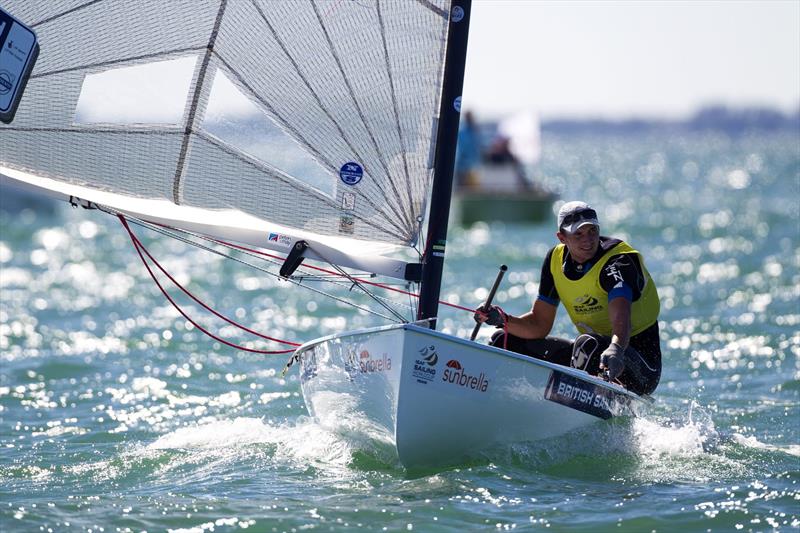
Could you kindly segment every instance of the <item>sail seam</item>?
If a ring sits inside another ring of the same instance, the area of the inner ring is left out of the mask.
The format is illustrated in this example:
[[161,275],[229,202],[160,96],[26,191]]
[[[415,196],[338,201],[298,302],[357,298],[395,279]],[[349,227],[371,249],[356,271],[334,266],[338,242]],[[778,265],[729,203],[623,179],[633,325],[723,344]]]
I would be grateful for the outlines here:
[[[274,277],[278,278],[279,274],[270,271],[266,269],[192,240],[174,233],[177,232],[224,246],[230,249],[235,249],[241,251],[247,255],[276,265],[283,264],[269,259],[265,259],[263,252],[252,253],[255,251],[234,245],[193,232],[169,226],[160,226],[139,218],[133,217],[128,214],[124,214],[128,220],[140,226],[177,240],[239,263]],[[389,321],[393,319],[370,308],[356,303],[304,284],[292,278],[279,278],[283,280],[323,296],[340,302]],[[97,206],[102,211],[117,216],[123,215],[123,213],[106,206]],[[340,287],[342,282],[335,281],[327,281]],[[301,270],[305,267],[301,265]]]
[[389,83],[394,116],[394,120],[401,147],[401,151],[403,163],[406,186],[406,191],[408,198],[408,204],[410,209],[414,209],[413,197],[411,189],[411,179],[408,164],[406,140],[403,134],[399,118],[399,112],[393,74],[391,67],[388,44],[386,40],[386,34],[384,22],[381,10],[381,1],[377,0],[376,4],[376,8],[380,29],[380,33],[383,46],[384,58],[386,66],[386,71]]
[[[297,183],[292,179],[287,179],[287,175],[285,175],[277,169],[267,165],[260,161],[254,161],[241,155],[243,154],[238,150],[230,147],[204,132],[200,130],[194,133],[197,137],[211,144],[242,162],[256,169],[269,174],[272,176],[280,179],[297,190],[308,193],[307,189]],[[368,219],[354,213],[352,216],[370,226],[396,238],[403,240],[407,238],[404,234],[393,231],[387,226],[380,225]],[[337,208],[336,203],[327,198],[323,197],[321,198],[333,208]],[[392,226],[401,232],[405,229],[400,226]],[[378,209],[376,205],[370,204],[373,208]]]
[[[111,134],[158,135],[175,135],[182,134],[182,130],[177,128],[171,128],[155,129],[150,125],[142,126],[142,129],[125,129],[126,130],[117,129],[117,125],[109,125],[111,126],[102,128],[96,127],[61,128],[25,127],[3,127],[0,131],[43,132],[50,133],[54,132],[61,133],[106,133]],[[124,124],[121,126],[130,127],[130,125]],[[143,129],[145,127],[149,129]]]
[[[344,141],[357,157],[363,159],[363,157],[357,148],[354,147],[348,136],[341,126],[331,114],[300,68],[298,64],[276,32],[274,28],[259,6],[252,0],[254,6],[265,23],[279,46],[293,66],[298,75],[314,98],[317,104],[336,128]],[[385,200],[394,217],[402,220],[404,218],[401,210],[397,209],[390,197],[386,195],[382,189],[377,189]],[[376,211],[382,215],[389,221],[393,218],[388,215],[383,210],[379,208],[364,194],[358,190],[359,195],[369,203]],[[408,228],[400,228],[404,233],[408,234]],[[335,165],[331,164],[334,173],[338,170]],[[267,105],[260,97],[258,100]],[[403,237],[403,240],[409,240],[409,237]],[[273,110],[272,106],[268,106],[269,109]]]
[[[326,157],[310,144],[305,139],[300,132],[284,119],[278,111],[268,102],[255,92],[236,70],[223,59],[220,55],[215,52],[215,55],[229,73],[233,75],[251,95],[256,99],[284,126],[290,131],[297,135],[296,140],[301,144],[306,147],[311,154],[319,157],[319,161],[327,166],[333,172],[337,171],[335,167]],[[378,226],[373,223],[371,225],[405,241],[410,240],[406,234],[407,228],[394,223],[392,218],[382,207],[375,204],[373,200],[359,191],[359,196],[365,201],[379,214],[383,217],[390,226],[395,228],[400,231],[400,235],[390,232],[383,227]],[[335,203],[331,202],[332,207],[339,209]],[[358,216],[359,220],[366,220]]]
[[336,165],[307,141],[303,135],[282,116],[278,110],[256,92],[232,66],[221,56],[215,52],[215,56],[226,68],[228,72],[235,76],[238,82],[247,89],[251,96],[257,99],[269,112],[273,116],[279,121],[281,125],[294,134],[294,138],[307,149],[321,163],[327,167],[332,173],[336,173]]
[[104,1],[105,0],[92,0],[82,5],[76,6],[63,12],[53,15],[50,17],[39,21],[30,25],[31,28],[35,28],[40,25],[45,24],[62,17],[72,13],[89,7],[94,4]]
[[[391,174],[386,163],[384,156],[379,147],[372,130],[369,126],[360,104],[356,96],[351,83],[345,72],[344,68],[334,46],[327,28],[324,23],[317,7],[316,2],[312,0],[311,4],[320,26],[327,42],[330,51],[336,63],[339,70],[360,118],[368,134],[379,161],[385,172],[387,178],[390,178]],[[413,234],[413,224],[408,217],[408,213],[401,212],[400,217],[407,225],[407,231]],[[387,180],[394,194],[394,200],[401,205],[400,195],[392,179]]]
[[220,6],[211,32],[202,63],[199,70],[191,103],[187,117],[183,139],[178,159],[173,186],[173,200],[176,205],[180,205],[180,194],[181,180],[184,172],[184,168],[196,116],[197,109],[201,93],[203,88],[208,67],[227,3],[227,0],[220,0]]
[[73,67],[62,69],[38,73],[31,75],[29,79],[34,79],[54,75],[67,73],[82,70],[87,70],[117,64],[127,63],[147,59],[171,55],[178,53],[202,51],[204,47],[193,47],[170,50],[149,54],[128,57],[120,59],[88,64],[84,64]]

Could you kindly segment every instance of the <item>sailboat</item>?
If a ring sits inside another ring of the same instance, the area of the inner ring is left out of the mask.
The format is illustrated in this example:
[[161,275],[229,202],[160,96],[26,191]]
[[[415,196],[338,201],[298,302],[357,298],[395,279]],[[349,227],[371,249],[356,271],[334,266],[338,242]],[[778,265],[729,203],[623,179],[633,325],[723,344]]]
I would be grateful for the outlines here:
[[505,118],[496,124],[487,147],[482,151],[480,164],[470,173],[474,181],[467,186],[458,187],[454,195],[454,219],[465,226],[481,221],[497,221],[526,224],[543,222],[552,216],[552,206],[559,195],[531,179],[531,169],[540,162],[541,154],[541,134],[538,114],[532,111],[522,111]]
[[[399,316],[394,324],[336,334],[303,344],[292,353],[308,411],[321,423],[338,429],[348,420],[360,420],[374,437],[386,442],[406,467],[450,465],[495,446],[558,436],[611,417],[630,414],[641,398],[620,387],[575,369],[556,366],[436,330],[471,5],[469,0],[345,1],[226,0],[155,2],[5,0],[3,8],[36,33],[41,50],[12,123],[0,126],[0,182],[59,199],[172,235],[282,253],[279,276],[294,281],[313,263],[331,264],[345,281],[368,291],[359,273],[388,277],[420,290],[412,316]],[[416,250],[416,260],[408,260],[403,250]]]

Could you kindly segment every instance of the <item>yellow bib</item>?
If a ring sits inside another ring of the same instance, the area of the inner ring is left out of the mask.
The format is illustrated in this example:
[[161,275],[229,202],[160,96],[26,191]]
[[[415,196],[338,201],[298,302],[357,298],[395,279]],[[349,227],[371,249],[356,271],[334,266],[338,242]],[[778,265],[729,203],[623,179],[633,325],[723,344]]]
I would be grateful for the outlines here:
[[586,333],[577,323],[583,323],[600,335],[611,336],[612,332],[608,309],[608,293],[600,286],[600,273],[610,257],[620,254],[635,254],[638,258],[646,280],[640,298],[632,303],[631,320],[632,326],[631,335],[636,335],[652,325],[657,321],[660,308],[660,302],[655,285],[645,266],[641,254],[626,243],[620,242],[604,254],[580,280],[571,280],[566,277],[562,270],[566,248],[564,244],[558,244],[551,257],[550,268],[559,297],[567,310],[572,321],[581,333]]

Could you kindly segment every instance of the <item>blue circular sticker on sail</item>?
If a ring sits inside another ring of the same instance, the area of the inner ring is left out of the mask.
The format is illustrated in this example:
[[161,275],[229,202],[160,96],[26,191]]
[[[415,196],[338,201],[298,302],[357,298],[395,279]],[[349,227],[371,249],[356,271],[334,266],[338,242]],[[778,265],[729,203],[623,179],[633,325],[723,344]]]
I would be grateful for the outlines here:
[[343,182],[348,185],[353,186],[359,183],[363,177],[363,169],[357,162],[348,162],[343,165],[340,170],[340,177]]
[[463,19],[465,14],[464,9],[460,6],[453,6],[451,13],[451,18],[452,22],[457,23]]
[[461,109],[461,102],[462,98],[463,97],[459,96],[454,99],[453,106],[456,111],[460,113]]

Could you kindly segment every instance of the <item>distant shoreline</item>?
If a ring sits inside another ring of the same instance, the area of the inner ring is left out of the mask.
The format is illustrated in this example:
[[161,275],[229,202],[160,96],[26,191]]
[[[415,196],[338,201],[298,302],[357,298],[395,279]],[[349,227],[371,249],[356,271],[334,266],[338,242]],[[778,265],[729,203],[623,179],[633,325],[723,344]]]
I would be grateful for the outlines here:
[[585,118],[587,119],[566,118],[544,119],[541,123],[542,133],[567,134],[606,134],[633,135],[655,132],[673,131],[677,133],[711,131],[720,131],[735,135],[754,131],[769,132],[783,132],[800,134],[800,109],[791,115],[777,110],[763,107],[755,108],[731,108],[724,106],[710,106],[701,109],[688,119],[680,120],[634,118],[618,120]]

